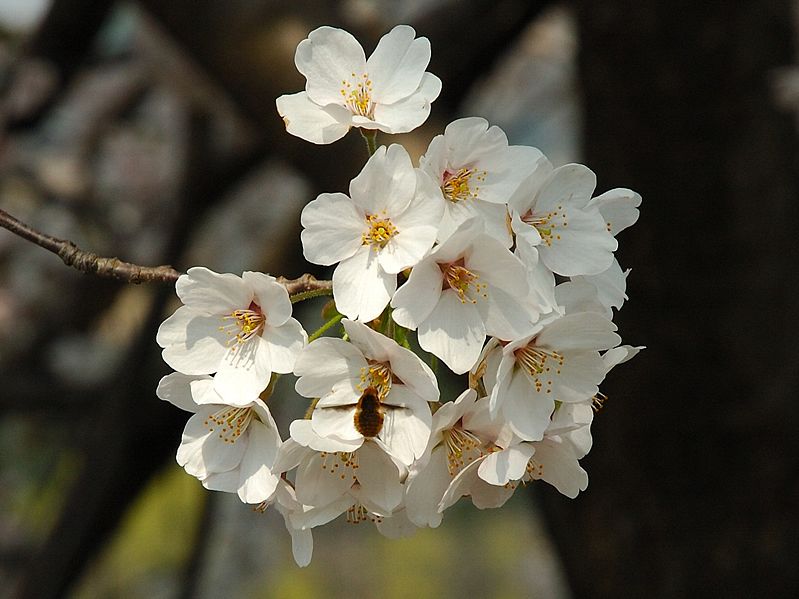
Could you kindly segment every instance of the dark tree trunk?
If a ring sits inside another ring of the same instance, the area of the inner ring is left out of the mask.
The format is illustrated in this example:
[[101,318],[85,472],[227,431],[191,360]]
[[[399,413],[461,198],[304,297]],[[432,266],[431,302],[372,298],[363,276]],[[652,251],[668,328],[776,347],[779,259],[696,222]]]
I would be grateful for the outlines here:
[[580,66],[585,98],[586,161],[598,174],[601,190],[628,185],[643,194],[642,218],[637,227],[621,236],[621,266],[633,268],[628,290],[631,300],[618,318],[626,341],[647,344],[650,349],[611,375],[606,387],[611,399],[595,422],[595,448],[584,462],[592,479],[587,493],[572,503],[543,490],[543,501],[577,597],[799,596],[799,404],[798,288],[795,269],[798,263],[799,189],[796,128],[790,116],[776,111],[770,92],[773,69],[793,62],[791,13],[788,0],[737,2],[672,2],[664,0],[608,0],[579,2]]

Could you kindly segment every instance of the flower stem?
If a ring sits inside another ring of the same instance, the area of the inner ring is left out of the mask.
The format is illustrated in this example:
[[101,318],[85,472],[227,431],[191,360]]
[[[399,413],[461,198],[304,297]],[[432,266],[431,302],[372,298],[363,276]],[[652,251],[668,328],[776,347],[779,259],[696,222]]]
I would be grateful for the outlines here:
[[370,157],[376,152],[376,147],[377,130],[367,130],[361,129],[361,134],[365,141],[367,146],[367,150]]
[[309,343],[317,339],[328,330],[336,324],[343,318],[343,314],[338,314],[323,324],[319,329],[309,336]]
[[332,295],[332,287],[330,288],[325,288],[313,289],[299,292],[290,296],[290,299],[292,304],[300,302],[309,299],[323,296]]

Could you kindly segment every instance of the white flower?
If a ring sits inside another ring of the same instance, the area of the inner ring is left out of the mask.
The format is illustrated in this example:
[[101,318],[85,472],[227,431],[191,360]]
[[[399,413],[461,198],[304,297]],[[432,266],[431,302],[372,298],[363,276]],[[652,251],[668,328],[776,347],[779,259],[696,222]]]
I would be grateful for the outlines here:
[[311,422],[315,434],[350,443],[356,448],[371,439],[403,464],[409,465],[424,452],[429,437],[432,418],[428,402],[438,402],[439,392],[435,375],[414,353],[360,322],[343,319],[343,323],[351,342],[333,338],[319,339],[308,345],[297,360],[294,373],[300,377],[295,386],[300,395],[319,398],[312,415]]
[[228,405],[248,405],[266,388],[273,372],[288,373],[292,371],[296,357],[306,342],[307,336],[300,323],[291,317],[292,309],[287,290],[271,276],[256,272],[244,272],[241,278],[232,274],[218,274],[204,267],[193,267],[176,282],[176,293],[184,304],[159,327],[156,340],[163,349],[162,355],[167,364],[179,372],[190,375],[217,373],[214,379],[214,388]]
[[554,486],[565,496],[573,498],[588,487],[588,475],[577,461],[587,453],[591,446],[590,427],[593,417],[591,401],[574,404],[562,404],[554,413],[549,427],[542,440],[534,442],[513,439],[498,450],[476,459],[458,473],[452,481],[438,507],[442,511],[453,504],[462,496],[470,496],[476,507],[499,507],[511,496],[519,484],[537,480],[543,480]]
[[380,130],[391,134],[409,132],[423,123],[429,115],[431,102],[437,98],[441,89],[441,80],[425,71],[430,59],[430,44],[426,38],[415,39],[415,31],[410,26],[400,25],[381,38],[374,52],[367,61],[363,49],[354,37],[346,31],[330,27],[319,27],[297,46],[295,61],[297,68],[307,79],[305,91],[277,98],[277,108],[285,123],[288,132],[308,141],[319,144],[331,143],[343,137],[352,126]]
[[542,261],[551,271],[560,275],[569,276],[601,273],[610,266],[617,243],[607,228],[597,207],[588,205],[597,181],[594,173],[584,165],[570,164],[554,169],[546,159],[539,161],[537,170],[522,182],[509,201],[512,215],[512,226],[518,246],[539,254]]
[[292,526],[303,530],[322,525],[346,512],[348,522],[355,523],[370,520],[377,523],[400,507],[403,496],[401,478],[405,473],[384,450],[371,440],[364,442],[359,446],[316,435],[309,420],[296,420],[291,425],[291,437],[281,448],[277,469],[284,471],[297,467],[295,482],[296,498],[303,506],[302,511],[295,511],[290,514]]
[[417,330],[420,347],[440,357],[455,373],[464,373],[471,368],[479,356],[487,334],[504,339],[512,339],[529,330],[533,316],[524,305],[529,292],[524,265],[500,242],[482,231],[479,222],[473,220],[463,223],[459,229],[413,269],[408,281],[396,292],[391,302],[394,320],[403,327]]
[[173,373],[162,378],[156,392],[158,397],[194,414],[186,425],[177,454],[177,461],[188,473],[198,478],[207,489],[237,493],[242,502],[255,504],[272,499],[280,479],[271,469],[282,443],[275,423],[266,405],[259,399],[236,405],[226,405],[223,399],[215,392],[212,380],[209,376],[192,376]]
[[616,326],[601,314],[585,312],[546,319],[528,334],[503,346],[492,339],[485,349],[486,370],[491,376],[485,378],[490,396],[490,408],[493,417],[500,416],[522,440],[532,441],[542,440],[557,402],[578,402],[588,400],[598,392],[598,384],[604,379],[607,369],[598,351],[617,346],[621,340],[615,332]]
[[[637,221],[639,214],[638,207],[641,203],[641,196],[632,190],[621,188],[617,188],[593,198],[587,206],[597,208],[605,221],[607,230],[614,236]],[[612,308],[620,309],[627,298],[626,293],[626,278],[630,271],[623,271],[615,257],[609,268],[601,273],[594,275],[575,276],[572,280],[576,282],[583,281],[590,284],[596,288],[599,300],[605,308],[610,318],[612,314]]]
[[368,321],[378,317],[388,303],[396,288],[397,273],[418,263],[434,243],[443,207],[436,199],[437,190],[429,178],[413,167],[409,156],[402,146],[392,145],[387,149],[381,146],[365,165],[362,171],[350,184],[350,198],[343,193],[322,194],[303,209],[301,219],[304,229],[301,235],[305,257],[314,264],[329,265],[340,262],[333,273],[333,294],[338,310],[350,318]]
[[[408,518],[418,526],[438,527],[443,516],[439,509],[439,504],[455,476],[465,467],[499,448],[494,442],[502,433],[502,425],[490,421],[486,397],[478,401],[475,390],[467,390],[454,401],[445,404],[433,415],[433,429],[425,456],[413,465],[406,483],[405,505]],[[504,502],[505,492],[490,487],[485,497],[478,497],[476,503],[481,507],[493,506],[499,501]]]
[[497,126],[488,126],[487,120],[477,117],[457,119],[447,126],[443,135],[436,136],[431,142],[426,153],[420,160],[420,167],[439,185],[445,206],[438,239],[442,241],[451,235],[462,222],[477,216],[483,220],[486,232],[510,247],[512,243],[508,220],[507,202],[522,180],[534,171],[537,162],[543,158],[543,154],[535,148],[523,146],[509,146],[505,133]]

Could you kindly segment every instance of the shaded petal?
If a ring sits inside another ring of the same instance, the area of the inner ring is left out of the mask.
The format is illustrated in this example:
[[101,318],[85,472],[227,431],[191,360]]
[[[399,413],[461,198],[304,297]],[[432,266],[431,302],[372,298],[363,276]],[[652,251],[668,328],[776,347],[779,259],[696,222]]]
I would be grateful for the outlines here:
[[429,257],[413,267],[409,279],[396,291],[391,302],[393,308],[392,317],[397,324],[410,329],[414,329],[429,316],[438,303],[442,292],[443,274],[437,262]]
[[322,106],[333,103],[343,104],[342,92],[344,88],[343,82],[350,82],[354,77],[359,78],[366,72],[366,63],[364,51],[357,40],[349,33],[343,30],[325,26],[316,29],[309,34],[308,38],[299,43],[295,55],[295,63],[298,70],[307,78],[306,91],[312,101]]
[[614,332],[618,329],[615,324],[601,314],[590,312],[583,312],[564,316],[545,326],[536,339],[536,345],[548,347],[561,351],[576,350],[602,350],[614,347],[621,342],[621,338]]
[[621,231],[636,223],[639,215],[638,207],[642,200],[641,195],[627,188],[615,188],[594,198],[589,202],[589,206],[598,208],[611,234],[615,236]]
[[479,356],[486,336],[485,326],[476,307],[470,303],[462,303],[455,291],[447,290],[442,293],[440,300],[431,314],[418,328],[418,339],[421,347],[437,356],[443,361],[458,375],[470,370]]
[[501,486],[513,480],[520,480],[525,472],[527,465],[535,450],[531,444],[522,443],[501,451],[489,454],[482,462],[478,469],[478,474],[481,479],[490,484]]
[[416,192],[407,208],[401,213],[392,218],[392,222],[397,228],[397,232],[379,254],[379,260],[382,268],[388,273],[397,273],[404,269],[415,265],[422,260],[435,242],[444,207],[440,194],[428,176],[420,171],[416,171],[417,184]]
[[431,56],[430,44],[427,38],[414,39],[416,34],[412,27],[405,25],[398,25],[380,39],[377,46],[367,62],[367,70],[372,83],[372,98],[376,103],[390,104],[398,101],[416,92]]
[[349,197],[341,193],[323,193],[306,205],[301,214],[301,223],[304,229],[301,233],[304,257],[311,263],[328,266],[352,256],[363,246],[362,236],[366,228],[365,218],[357,209]]
[[204,316],[187,306],[182,306],[171,316],[160,325],[156,338],[160,346],[164,348],[162,354],[164,361],[172,368],[185,374],[208,374],[216,372],[223,357],[227,351],[226,343],[227,337],[220,327],[224,322],[217,316]]
[[536,393],[532,382],[524,372],[516,368],[512,375],[510,383],[505,391],[506,396],[502,408],[502,414],[516,434],[522,439],[528,441],[536,441],[541,440],[550,424],[550,419],[555,407],[555,400],[551,393]]
[[336,338],[321,338],[314,341],[304,348],[297,358],[294,369],[294,374],[300,377],[295,386],[296,392],[305,397],[321,397],[329,392],[335,384],[343,379],[359,379],[362,368],[366,367],[367,363],[361,352],[355,345]]
[[280,439],[276,431],[257,421],[252,421],[248,428],[248,446],[242,458],[240,468],[240,482],[238,490],[239,498],[245,503],[254,504],[270,499],[274,494],[280,478],[272,472],[271,467],[275,460],[280,444]]
[[387,515],[400,505],[403,495],[403,488],[400,482],[398,469],[386,453],[381,450],[373,443],[367,441],[358,452],[358,472],[357,477],[361,487],[359,494],[362,501],[367,500],[379,508],[379,512]]
[[336,267],[332,278],[334,299],[339,312],[352,319],[360,319],[364,321],[370,321],[378,317],[389,302],[396,288],[396,274],[388,274],[380,268],[376,255],[369,246],[362,246],[353,256],[344,260]]
[[409,132],[419,126],[427,120],[431,109],[431,102],[435,100],[440,93],[442,85],[439,78],[429,73],[424,73],[420,86],[413,94],[397,102],[390,104],[376,104],[374,112],[374,121],[380,130],[392,134]]
[[282,326],[276,327],[266,326],[261,337],[263,349],[267,350],[272,371],[284,374],[292,372],[299,354],[307,342],[307,335],[299,322],[293,318],[289,318]]
[[292,315],[292,305],[286,288],[277,282],[275,278],[269,275],[259,272],[245,271],[242,276],[243,281],[253,290],[253,302],[259,306],[266,317],[266,322],[273,327],[282,326]]
[[252,297],[251,291],[241,278],[229,273],[217,273],[204,267],[191,267],[185,275],[181,275],[176,283],[176,291],[178,296],[184,304],[202,312],[214,314],[226,313],[236,309],[248,306]]
[[384,215],[392,219],[406,208],[413,197],[416,187],[416,175],[410,157],[405,149],[396,143],[388,147],[382,146],[370,157],[362,170],[350,183],[349,188],[353,203],[362,211],[368,214]]
[[363,438],[360,432],[357,431],[354,424],[355,405],[343,406],[333,406],[329,407],[317,405],[313,412],[311,419],[312,427],[314,432],[321,437],[332,437],[346,441],[355,441]]
[[294,94],[280,96],[276,101],[277,110],[284,122],[287,132],[306,141],[317,144],[327,144],[335,142],[345,136],[352,124],[352,112],[345,107],[334,104],[329,104],[322,106],[311,101],[305,91]]
[[267,386],[271,377],[272,372],[269,362],[269,352],[262,338],[254,337],[247,342],[232,347],[225,355],[220,363],[218,372],[214,378],[214,385],[215,389],[226,403],[236,405],[256,399]]
[[156,391],[156,395],[161,399],[169,402],[181,409],[190,412],[197,412],[198,406],[193,397],[190,384],[199,378],[196,376],[190,376],[175,372],[165,376],[159,381]]
[[596,186],[596,175],[586,166],[579,164],[568,164],[557,168],[552,171],[536,198],[536,212],[548,212],[560,206],[569,205],[580,209],[587,205]]
[[406,486],[405,507],[409,519],[418,526],[438,527],[442,520],[443,516],[438,509],[438,505],[448,488],[452,478],[448,471],[447,449],[441,444],[433,450],[428,463],[423,469],[408,479]]

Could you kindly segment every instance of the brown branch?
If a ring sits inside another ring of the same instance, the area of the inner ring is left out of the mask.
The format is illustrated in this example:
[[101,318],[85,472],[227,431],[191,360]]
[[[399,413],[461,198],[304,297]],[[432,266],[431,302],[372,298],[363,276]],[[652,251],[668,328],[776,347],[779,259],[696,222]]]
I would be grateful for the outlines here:
[[40,232],[0,209],[0,226],[25,239],[59,256],[65,264],[83,272],[137,284],[144,282],[167,282],[174,283],[180,275],[178,271],[167,265],[152,267],[142,266],[122,261],[115,257],[107,258],[81,249],[71,241],[59,239]]
[[318,280],[312,275],[307,273],[295,279],[287,279],[284,277],[277,277],[277,282],[285,286],[290,296],[291,295],[304,292],[332,289],[332,281],[326,280]]

